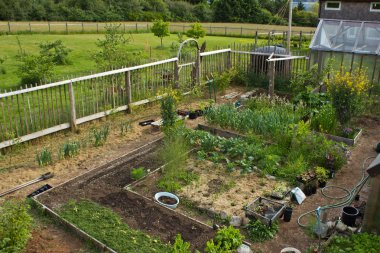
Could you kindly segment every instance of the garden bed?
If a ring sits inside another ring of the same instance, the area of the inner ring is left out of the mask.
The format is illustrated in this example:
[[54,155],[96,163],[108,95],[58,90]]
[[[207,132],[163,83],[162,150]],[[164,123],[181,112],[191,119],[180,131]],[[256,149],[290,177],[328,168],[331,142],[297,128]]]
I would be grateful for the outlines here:
[[133,152],[118,159],[109,164],[95,169],[85,174],[60,185],[36,197],[37,200],[58,214],[63,206],[73,200],[79,201],[84,200],[89,200],[97,203],[102,206],[110,208],[119,215],[120,215],[123,221],[133,229],[140,230],[149,235],[157,237],[166,243],[173,242],[177,234],[181,234],[183,239],[191,243],[192,248],[203,250],[206,242],[214,236],[214,232],[211,227],[196,221],[177,212],[161,206],[154,202],[152,198],[146,198],[122,188],[132,182],[131,175],[131,169],[139,167],[144,167],[150,170],[156,169],[159,163],[156,156],[157,149],[162,141],[158,140],[147,144]]
[[326,138],[337,142],[342,142],[348,145],[353,146],[357,143],[362,134],[362,130],[361,128],[357,134],[356,134],[354,138],[345,138],[347,137],[338,136],[330,134],[324,134]]

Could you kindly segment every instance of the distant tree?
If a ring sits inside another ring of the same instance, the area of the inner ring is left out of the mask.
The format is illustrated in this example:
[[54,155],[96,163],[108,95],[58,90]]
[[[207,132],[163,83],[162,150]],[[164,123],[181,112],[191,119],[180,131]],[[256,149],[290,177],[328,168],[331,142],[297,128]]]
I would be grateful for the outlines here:
[[200,23],[196,22],[198,23],[193,24],[190,29],[186,32],[186,35],[191,38],[197,39],[202,38],[206,35],[206,31],[205,30]]
[[161,47],[163,47],[163,38],[170,35],[169,28],[169,22],[165,22],[162,20],[155,20],[151,29],[151,30],[155,36],[159,37],[161,41]]
[[302,1],[299,1],[297,7],[298,10],[301,11],[305,10],[305,7]]

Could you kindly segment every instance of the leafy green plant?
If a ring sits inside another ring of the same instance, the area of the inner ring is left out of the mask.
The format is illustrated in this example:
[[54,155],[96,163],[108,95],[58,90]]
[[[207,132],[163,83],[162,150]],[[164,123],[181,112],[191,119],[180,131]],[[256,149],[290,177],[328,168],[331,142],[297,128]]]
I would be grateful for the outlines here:
[[55,64],[52,61],[52,59],[46,56],[38,55],[27,55],[18,59],[21,63],[18,68],[18,72],[20,75],[22,84],[37,84],[49,82],[47,81],[52,78],[54,74],[54,68]]
[[292,90],[294,93],[298,93],[307,91],[318,86],[320,82],[322,82],[325,73],[322,70],[321,73],[318,69],[318,65],[313,65],[310,69],[300,72],[294,75],[292,75],[290,82],[290,86]]
[[172,249],[171,253],[191,253],[190,247],[190,243],[186,242],[184,242],[181,236],[181,234],[177,234],[175,241],[173,245],[173,251]]
[[5,57],[0,56],[0,74],[6,74],[7,72],[4,66],[3,65],[7,58]]
[[206,244],[205,252],[210,253],[217,253],[222,252],[224,253],[235,252],[238,247],[242,244],[244,238],[241,234],[239,229],[235,229],[234,227],[230,226],[229,227],[225,227],[217,231],[217,233],[214,239],[210,241]]
[[37,152],[36,156],[36,160],[39,166],[45,166],[51,164],[52,164],[52,158],[51,151],[46,148],[43,148],[41,151]]
[[70,158],[78,154],[80,154],[79,153],[81,146],[79,141],[70,141],[66,142],[62,145],[61,145],[59,149],[58,154],[59,159],[64,158]]
[[319,182],[326,182],[328,178],[328,171],[323,167],[318,166],[316,167],[315,168],[315,173],[317,178]]
[[146,175],[147,175],[147,172],[144,167],[138,167],[140,168],[136,168],[132,169],[131,174],[131,178],[134,180],[138,180],[142,178]]
[[106,141],[108,137],[110,129],[109,125],[107,125],[98,129],[93,129],[94,145],[96,147],[103,146]]
[[18,253],[23,251],[31,234],[30,232],[31,228],[32,218],[28,213],[29,206],[24,202],[12,200],[10,201],[5,201],[0,207],[0,251],[4,253]]
[[275,236],[278,231],[279,227],[278,223],[274,222],[271,226],[264,224],[259,220],[255,220],[257,221],[250,221],[245,227],[249,236],[250,237],[248,238],[254,242],[261,242],[272,239]]
[[324,252],[329,253],[343,253],[347,252],[364,253],[378,253],[380,246],[380,236],[372,234],[364,233],[354,234],[350,236],[334,236],[330,243],[324,250]]

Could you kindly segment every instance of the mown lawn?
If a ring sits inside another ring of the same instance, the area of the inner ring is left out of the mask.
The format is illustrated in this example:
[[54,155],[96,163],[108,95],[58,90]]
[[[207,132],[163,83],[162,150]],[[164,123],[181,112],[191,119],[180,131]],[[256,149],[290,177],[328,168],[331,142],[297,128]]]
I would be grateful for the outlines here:
[[[105,36],[101,34],[84,34],[62,35],[34,34],[32,35],[6,35],[0,36],[0,49],[1,47],[0,57],[7,58],[3,64],[6,74],[0,74],[0,89],[13,89],[20,86],[20,79],[18,71],[18,66],[20,63],[17,58],[19,52],[18,39],[23,49],[28,53],[33,54],[37,54],[39,50],[38,44],[42,42],[60,40],[62,40],[66,46],[72,50],[69,57],[72,64],[65,66],[57,66],[55,69],[55,79],[60,80],[75,76],[79,76],[100,71],[91,56],[98,50],[96,44],[97,40]],[[177,50],[170,47],[173,43],[178,44],[178,36],[173,34],[168,37],[164,38],[164,48],[160,48],[160,39],[150,34],[128,34],[124,36],[130,41],[126,46],[126,50],[137,52],[141,51],[146,59],[146,61],[151,61],[160,60],[176,56]],[[252,39],[229,37],[209,36],[199,40],[200,42],[207,41],[207,50],[212,50],[218,47],[226,48],[234,43],[241,43],[243,44],[255,42]],[[266,44],[268,40],[260,40],[259,44]]]

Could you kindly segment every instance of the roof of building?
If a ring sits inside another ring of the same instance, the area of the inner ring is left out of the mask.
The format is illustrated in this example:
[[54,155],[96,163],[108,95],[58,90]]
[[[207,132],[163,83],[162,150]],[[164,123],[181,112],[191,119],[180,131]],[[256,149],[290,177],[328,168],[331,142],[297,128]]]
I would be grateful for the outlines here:
[[315,50],[328,51],[363,54],[380,55],[380,22],[364,21],[353,21],[335,20],[321,19],[310,45],[310,49]]
[[367,169],[368,174],[372,177],[376,177],[376,176],[380,175],[380,153],[376,158],[369,166]]

